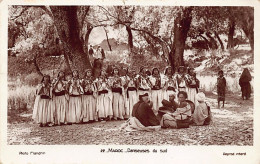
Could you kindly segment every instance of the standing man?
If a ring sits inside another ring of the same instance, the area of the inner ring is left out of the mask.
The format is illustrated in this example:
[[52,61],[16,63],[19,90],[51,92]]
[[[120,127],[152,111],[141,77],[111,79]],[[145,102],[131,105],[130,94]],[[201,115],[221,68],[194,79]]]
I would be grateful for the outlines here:
[[92,45],[90,45],[88,52],[90,63],[91,61],[92,67],[94,64],[94,50]]
[[105,59],[105,55],[104,50],[100,47],[102,46],[98,45],[94,58],[96,59],[100,59],[104,60]]

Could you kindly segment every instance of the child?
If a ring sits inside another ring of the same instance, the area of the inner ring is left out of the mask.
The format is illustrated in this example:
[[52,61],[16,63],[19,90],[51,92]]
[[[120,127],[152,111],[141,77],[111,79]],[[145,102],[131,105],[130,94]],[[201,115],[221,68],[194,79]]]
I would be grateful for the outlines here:
[[82,108],[83,106],[82,112],[83,118],[83,122],[87,122],[96,120],[97,122],[96,105],[96,99],[95,97],[97,93],[96,88],[94,83],[91,69],[88,69],[86,72],[85,78],[82,79],[81,84],[83,88],[84,92],[84,94],[82,97]]
[[38,123],[40,124],[40,127],[47,126],[52,126],[52,125],[54,122],[53,117],[53,113],[51,105],[51,96],[52,98],[51,89],[50,76],[48,75],[44,75],[40,85],[39,85],[37,90],[36,93],[37,95],[34,106],[33,114],[32,118]]
[[55,124],[58,125],[64,124],[66,120],[66,111],[68,111],[68,102],[66,98],[65,94],[67,94],[66,87],[67,83],[65,79],[64,72],[60,71],[62,72],[59,72],[57,78],[56,77],[53,81],[53,86],[52,90],[53,94],[53,103],[52,108],[53,106]]
[[226,84],[226,80],[223,74],[223,72],[221,69],[218,73],[217,83],[217,87],[218,101],[218,108],[220,108],[220,101],[223,101],[223,106],[221,107],[224,107],[225,101],[225,96]]
[[69,124],[74,123],[80,123],[82,120],[82,113],[81,109],[82,107],[81,94],[85,93],[84,92],[82,87],[80,84],[79,74],[77,70],[74,70],[72,73],[72,78],[68,83],[70,99],[69,100],[69,110],[68,119]]
[[112,104],[112,96],[108,82],[108,80],[106,76],[106,72],[104,68],[103,70],[102,68],[100,76],[95,80],[96,87],[98,92],[97,101],[97,114],[100,121],[104,121],[104,119],[108,117],[109,120],[111,120],[113,115]]

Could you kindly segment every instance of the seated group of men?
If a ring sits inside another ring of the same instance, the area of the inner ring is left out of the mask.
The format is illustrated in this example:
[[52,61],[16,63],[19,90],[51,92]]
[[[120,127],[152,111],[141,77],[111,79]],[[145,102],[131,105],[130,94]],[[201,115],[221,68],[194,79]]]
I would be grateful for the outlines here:
[[[195,109],[194,103],[188,100],[186,100],[187,98],[187,93],[183,91],[180,91],[177,96],[178,98],[178,103],[173,99],[175,99],[175,95],[173,95],[173,94],[169,96],[169,101],[165,100],[162,101],[163,106],[159,108],[158,113],[159,114],[155,114],[156,112],[152,108],[152,103],[149,99],[149,97],[148,93],[139,96],[139,102],[136,103],[133,108],[132,115],[134,117],[139,120],[139,121],[142,125],[146,127],[149,126],[160,126],[163,128],[187,128],[191,124],[204,125],[208,124],[209,111],[207,111],[207,107],[205,104],[205,111],[201,110],[200,112],[195,112],[194,113]],[[204,101],[205,97],[204,93],[198,93],[197,97],[199,101],[199,105],[202,101],[204,105]],[[199,117],[197,118],[193,118],[191,114],[195,114],[195,117]]]

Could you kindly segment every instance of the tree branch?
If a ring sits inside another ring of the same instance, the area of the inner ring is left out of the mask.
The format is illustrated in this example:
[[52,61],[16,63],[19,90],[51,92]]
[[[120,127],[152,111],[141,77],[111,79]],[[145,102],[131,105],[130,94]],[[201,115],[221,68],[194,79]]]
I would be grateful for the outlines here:
[[26,11],[31,7],[26,7],[28,6],[24,7],[23,7],[21,12],[17,15],[14,16],[9,19],[14,20],[18,18]]

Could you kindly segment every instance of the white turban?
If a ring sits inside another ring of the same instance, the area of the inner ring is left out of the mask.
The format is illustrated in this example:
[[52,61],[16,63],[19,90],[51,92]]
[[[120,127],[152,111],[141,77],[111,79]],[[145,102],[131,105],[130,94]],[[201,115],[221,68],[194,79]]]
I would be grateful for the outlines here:
[[202,92],[198,93],[196,96],[196,100],[200,102],[204,102],[205,98],[205,94]]

